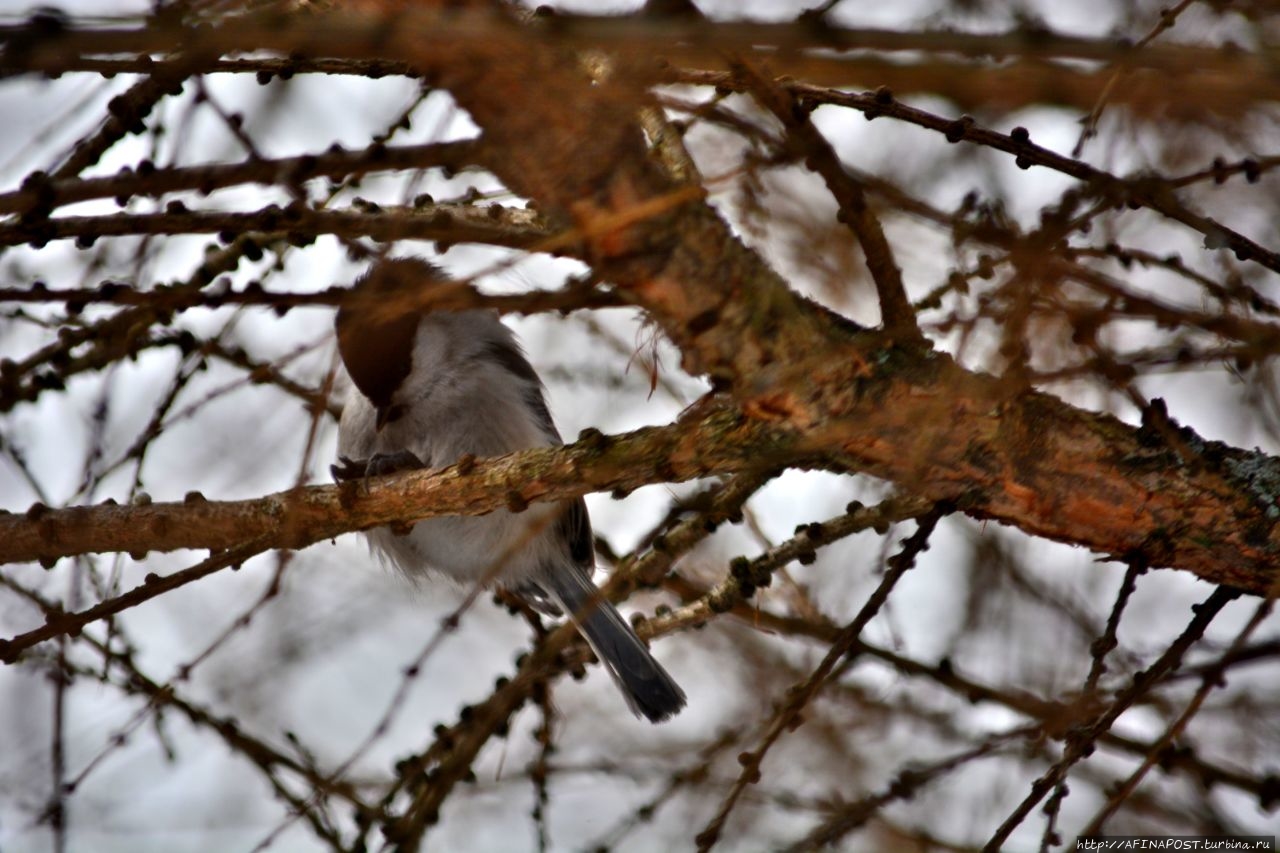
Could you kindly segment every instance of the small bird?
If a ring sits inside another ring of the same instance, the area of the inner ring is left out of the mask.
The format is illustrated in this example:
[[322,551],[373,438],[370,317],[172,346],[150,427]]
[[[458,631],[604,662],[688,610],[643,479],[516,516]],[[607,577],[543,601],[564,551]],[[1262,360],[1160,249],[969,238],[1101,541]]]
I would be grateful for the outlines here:
[[[405,470],[446,466],[466,455],[482,457],[562,444],[545,401],[543,385],[513,335],[492,310],[396,311],[393,300],[451,283],[437,267],[419,259],[381,259],[354,286],[360,297],[339,309],[335,321],[339,353],[355,388],[344,408],[339,427],[339,464],[331,469],[339,482]],[[533,504],[521,514],[499,509],[482,516],[443,516],[418,521],[405,533],[382,527],[365,533],[372,547],[410,579],[436,572],[466,584],[500,585],[553,612],[556,607],[570,615],[614,679],[633,712],[657,723],[674,715],[687,703],[684,693],[591,580],[594,563],[593,537],[585,502],[581,500]]]

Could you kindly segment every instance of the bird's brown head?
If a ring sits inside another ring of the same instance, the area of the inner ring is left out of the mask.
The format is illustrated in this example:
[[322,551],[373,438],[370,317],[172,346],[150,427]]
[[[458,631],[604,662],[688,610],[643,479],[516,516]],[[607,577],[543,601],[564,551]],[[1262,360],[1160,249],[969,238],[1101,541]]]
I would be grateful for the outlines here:
[[350,295],[337,312],[335,323],[340,356],[355,385],[374,405],[381,425],[391,415],[392,397],[412,368],[412,355],[419,322],[425,312],[417,295],[425,288],[445,283],[447,279],[437,267],[419,259],[382,259],[374,264],[355,284]]

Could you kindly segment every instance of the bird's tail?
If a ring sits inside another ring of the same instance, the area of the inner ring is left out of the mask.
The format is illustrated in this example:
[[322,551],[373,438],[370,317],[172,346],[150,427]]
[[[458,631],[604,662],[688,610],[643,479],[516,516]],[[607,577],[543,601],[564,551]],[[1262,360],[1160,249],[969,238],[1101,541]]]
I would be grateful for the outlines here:
[[583,569],[575,566],[549,573],[542,583],[561,606],[571,616],[617,684],[632,711],[655,723],[663,721],[676,714],[687,703],[684,692],[651,654],[619,612],[600,593]]

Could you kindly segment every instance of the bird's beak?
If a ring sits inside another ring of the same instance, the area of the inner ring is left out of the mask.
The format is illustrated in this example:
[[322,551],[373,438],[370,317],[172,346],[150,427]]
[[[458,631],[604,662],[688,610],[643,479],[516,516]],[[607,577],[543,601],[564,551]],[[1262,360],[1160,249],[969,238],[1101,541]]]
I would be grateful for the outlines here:
[[392,407],[389,406],[385,407],[379,407],[376,409],[375,430],[380,432],[387,422],[391,415]]

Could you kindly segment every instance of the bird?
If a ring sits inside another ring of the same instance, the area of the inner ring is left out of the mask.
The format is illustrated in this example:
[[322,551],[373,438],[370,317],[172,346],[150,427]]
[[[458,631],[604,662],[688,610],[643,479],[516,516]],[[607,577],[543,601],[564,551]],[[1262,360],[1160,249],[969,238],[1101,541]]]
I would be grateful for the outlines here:
[[[335,317],[338,352],[353,386],[340,418],[337,465],[331,471],[339,482],[408,470],[448,466],[467,456],[479,458],[563,444],[547,405],[543,385],[512,332],[492,310],[432,311],[420,308],[422,291],[457,286],[440,268],[418,257],[377,259],[357,281]],[[657,724],[675,715],[686,705],[685,693],[591,580],[595,563],[592,528],[584,499],[533,504],[520,513],[501,508],[482,516],[440,516],[417,521],[410,529],[381,527],[364,532],[372,549],[411,580],[439,574],[464,584],[497,585],[512,591],[543,611],[567,613],[612,677],[632,712]]]

